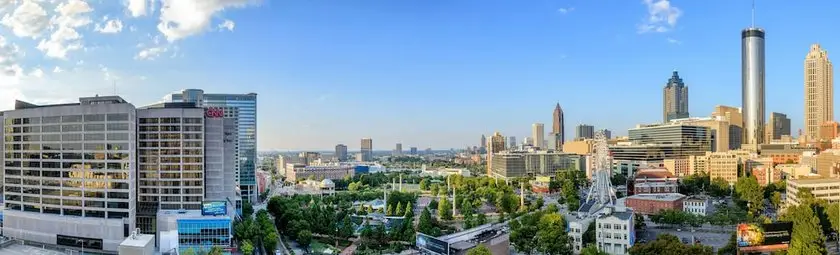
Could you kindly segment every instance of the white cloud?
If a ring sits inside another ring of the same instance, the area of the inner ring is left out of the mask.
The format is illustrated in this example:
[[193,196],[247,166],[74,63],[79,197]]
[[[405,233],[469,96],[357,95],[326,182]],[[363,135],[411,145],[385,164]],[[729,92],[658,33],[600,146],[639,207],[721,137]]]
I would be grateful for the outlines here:
[[220,31],[226,29],[229,31],[233,31],[235,26],[235,23],[231,20],[225,20],[223,23],[218,25],[218,27]]
[[123,24],[122,23],[119,19],[112,19],[114,20],[110,20],[106,21],[104,27],[99,24],[96,25],[95,30],[101,33],[106,33],[108,34],[117,33],[121,32],[123,28]]
[[65,71],[61,68],[57,66],[53,69],[53,73],[61,73]]
[[676,44],[678,45],[682,43],[682,42],[676,39],[672,38],[667,38],[667,40],[669,43]]
[[153,60],[160,56],[163,53],[167,52],[169,48],[161,46],[163,47],[155,47],[147,48],[142,50],[136,54],[135,59],[140,60]]
[[646,6],[648,10],[648,14],[646,18],[637,28],[639,33],[658,32],[667,32],[671,30],[676,26],[678,19],[682,16],[682,12],[679,8],[672,6],[669,0],[643,0],[643,2]]
[[566,14],[575,10],[573,7],[569,7],[571,8],[562,8],[558,9],[558,12],[562,14]]
[[43,70],[39,68],[35,68],[35,69],[31,71],[28,75],[28,76],[32,77],[41,78],[45,75],[44,74]]
[[80,0],[67,0],[67,2],[60,3],[56,8],[57,16],[52,18],[53,27],[57,27],[48,39],[42,39],[38,44],[37,48],[45,53],[47,57],[61,59],[66,59],[67,53],[85,48],[81,40],[82,36],[76,31],[76,28],[88,25],[91,21],[87,14],[94,10],[85,2]]
[[79,27],[87,25],[93,21],[85,14],[92,12],[93,10],[87,2],[80,0],[67,0],[67,2],[61,3],[56,7],[55,11],[57,12],[58,16],[53,18],[52,24],[61,26],[74,27]]
[[242,8],[256,1],[252,0],[160,0],[162,4],[160,16],[160,21],[157,27],[160,32],[164,35],[168,41],[176,41],[194,35],[199,34],[207,30],[213,17],[218,13],[228,8]]
[[138,17],[147,15],[147,0],[129,0],[126,2],[126,6],[128,10],[130,15],[133,17]]
[[31,1],[25,1],[10,14],[12,15],[6,14],[0,23],[10,28],[17,37],[26,37],[37,38],[43,34],[47,30],[49,23],[49,19],[46,11],[37,2]]
[[45,53],[48,57],[60,59],[66,59],[67,52],[78,50],[83,48],[83,46],[79,40],[81,36],[74,28],[66,27],[61,27],[51,35],[49,40],[41,40],[37,47],[40,50]]
[[11,79],[15,79],[21,75],[21,68],[18,63],[18,59],[20,58],[22,54],[19,47],[14,44],[8,43],[4,37],[0,34],[0,82],[10,82],[11,84]]

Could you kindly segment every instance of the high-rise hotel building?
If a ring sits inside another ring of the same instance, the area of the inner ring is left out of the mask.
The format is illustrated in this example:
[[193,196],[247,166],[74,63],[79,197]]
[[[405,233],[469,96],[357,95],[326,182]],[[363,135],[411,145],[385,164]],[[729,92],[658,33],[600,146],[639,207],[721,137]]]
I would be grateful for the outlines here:
[[116,252],[118,246],[129,234],[135,225],[136,180],[135,132],[136,108],[118,96],[80,98],[79,103],[48,105],[36,105],[17,101],[14,110],[4,112],[3,137],[5,175],[3,181],[5,194],[3,236],[46,244],[112,252]]
[[256,185],[255,164],[257,157],[257,93],[239,94],[208,94],[199,89],[187,89],[179,92],[168,95],[164,97],[164,102],[191,102],[202,108],[219,108],[223,109],[225,118],[235,118],[238,131],[238,148],[236,153],[236,157],[238,161],[236,170],[237,182],[240,188],[243,201],[256,201],[257,195]]
[[235,156],[237,128],[235,118],[225,118],[223,108],[199,108],[193,103],[162,103],[137,109],[138,196],[137,225],[143,233],[157,233],[157,215],[160,210],[200,210],[204,201],[225,201],[232,209],[236,204],[237,197],[234,171],[237,161]]
[[742,103],[743,129],[743,144],[756,145],[764,143],[765,131],[765,63],[765,31],[759,28],[752,27],[742,30]]
[[812,139],[817,139],[820,135],[820,127],[823,123],[834,120],[833,117],[833,67],[826,51],[821,48],[819,44],[813,44],[805,58],[804,64],[805,126],[805,134]]

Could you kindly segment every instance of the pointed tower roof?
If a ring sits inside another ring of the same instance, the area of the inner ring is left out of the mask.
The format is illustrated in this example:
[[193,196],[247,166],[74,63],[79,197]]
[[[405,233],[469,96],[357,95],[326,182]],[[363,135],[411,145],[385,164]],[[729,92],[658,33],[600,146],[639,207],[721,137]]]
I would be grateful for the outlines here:
[[672,77],[670,77],[666,85],[666,87],[678,86],[680,87],[684,86],[683,80],[682,79],[679,75],[677,70],[675,69],[672,73]]

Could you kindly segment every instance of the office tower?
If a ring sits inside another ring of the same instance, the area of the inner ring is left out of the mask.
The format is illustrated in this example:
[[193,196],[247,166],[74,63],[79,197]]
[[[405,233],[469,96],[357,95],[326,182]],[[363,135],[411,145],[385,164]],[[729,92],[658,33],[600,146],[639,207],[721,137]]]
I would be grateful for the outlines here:
[[343,162],[347,160],[348,159],[347,154],[347,146],[343,144],[339,144],[335,146],[335,153],[336,157],[339,162]]
[[317,152],[305,151],[303,152],[298,153],[298,162],[304,165],[310,165],[315,164],[321,160],[321,154]]
[[165,103],[142,108],[137,110],[137,150],[138,156],[137,225],[143,233],[157,233],[156,224],[156,216],[159,210],[197,210],[201,208],[205,193],[204,177],[210,177],[204,170],[204,150],[205,146],[204,137],[204,109],[196,107],[194,103]]
[[781,137],[786,135],[789,136],[791,135],[791,126],[790,119],[784,114],[780,113],[772,112],[770,116],[769,124],[770,130],[770,134],[767,138],[774,139],[781,139]]
[[591,125],[581,124],[576,127],[575,133],[576,135],[576,140],[589,139],[594,139],[594,126]]
[[88,252],[101,252],[116,253],[119,245],[135,225],[135,209],[136,197],[135,106],[116,96],[80,98],[77,104],[36,105],[17,101],[14,109],[4,113],[5,177],[5,205],[3,213],[3,236],[44,244],[83,248]]
[[492,164],[493,154],[506,150],[505,143],[505,138],[499,132],[495,132],[493,136],[492,135],[490,141],[487,147],[487,168],[486,173],[487,171],[487,176],[492,176]]
[[512,136],[508,137],[508,146],[509,148],[513,148],[516,147],[516,138],[515,136]]
[[485,135],[482,134],[480,142],[480,147],[482,151],[485,150],[485,149],[487,145],[487,141]]
[[237,182],[239,186],[243,201],[256,201],[257,195],[255,169],[257,142],[257,93],[239,94],[206,94],[203,90],[197,89],[185,89],[178,93],[171,94],[164,97],[164,102],[194,102],[198,107],[207,108],[223,108],[225,118],[236,118],[238,127],[238,148],[236,154],[238,160],[236,172],[237,176]]
[[729,149],[740,149],[743,139],[743,117],[741,113],[741,109],[734,107],[718,105],[712,113],[711,116],[716,118],[719,117],[724,120],[729,122]]
[[397,143],[396,146],[394,153],[395,152],[394,154],[398,156],[401,155],[402,155],[402,145],[401,143]]
[[363,138],[361,141],[361,147],[360,151],[361,155],[361,158],[363,162],[368,162],[373,161],[372,148],[373,148],[372,143],[372,139],[370,138]]
[[[670,123],[647,125],[639,125],[636,127],[628,130],[629,141],[635,145],[642,145],[646,147],[659,146],[669,146],[671,152],[678,156],[699,155],[703,155],[707,152],[712,151],[712,132],[710,128],[705,126],[679,122],[668,122]],[[642,155],[646,157],[651,155]]]
[[410,155],[417,155],[418,153],[417,147],[410,147]]
[[834,120],[833,115],[833,67],[831,62],[828,58],[827,53],[819,44],[813,44],[805,58],[804,65],[805,123],[805,133],[810,139],[815,139],[820,135],[819,126],[825,122]]
[[534,141],[533,137],[525,137],[524,141],[523,142],[523,146],[534,146]]
[[[234,170],[238,162],[236,158],[236,148],[238,145],[238,127],[236,118],[219,116],[219,108],[210,108],[205,110],[204,127],[205,125],[205,152],[205,200],[210,201],[227,201],[227,203],[235,205],[238,196],[236,192],[236,174]],[[233,206],[228,206],[228,208],[236,208]]]
[[679,76],[677,71],[675,70],[663,89],[663,121],[668,122],[673,119],[689,118],[688,103],[688,88]]
[[555,144],[554,146],[556,150],[562,150],[562,146],[565,141],[565,130],[564,113],[558,102],[555,108],[553,114],[552,122],[553,122],[552,130],[552,134],[554,134],[553,139]]
[[753,145],[762,144],[764,139],[765,114],[765,32],[761,28],[750,27],[742,31],[742,104],[743,126],[743,143]]
[[545,149],[544,126],[542,123],[534,123],[532,126],[532,139],[533,137],[535,147],[537,147],[541,149]]
[[603,132],[607,140],[608,139],[612,139],[611,132],[610,130],[606,129],[601,129],[603,130],[599,130]]

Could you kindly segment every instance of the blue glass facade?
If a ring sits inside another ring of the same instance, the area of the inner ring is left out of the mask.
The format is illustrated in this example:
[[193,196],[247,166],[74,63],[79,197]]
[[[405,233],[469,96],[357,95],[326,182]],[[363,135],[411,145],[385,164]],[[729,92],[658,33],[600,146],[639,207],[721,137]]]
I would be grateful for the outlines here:
[[219,246],[226,248],[231,246],[232,234],[232,223],[230,218],[220,218],[216,219],[178,219],[177,221],[179,244],[179,249],[182,253],[191,248],[195,251],[208,251],[214,246]]
[[188,89],[179,94],[178,93],[169,95],[167,101],[178,102],[195,102],[203,107],[235,107],[238,111],[237,123],[238,127],[239,182],[243,201],[249,201],[257,197],[256,187],[255,168],[257,157],[257,94],[253,93],[245,94],[205,94],[202,90],[192,89]]

